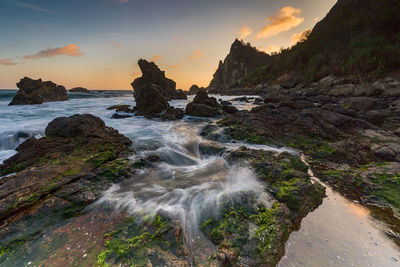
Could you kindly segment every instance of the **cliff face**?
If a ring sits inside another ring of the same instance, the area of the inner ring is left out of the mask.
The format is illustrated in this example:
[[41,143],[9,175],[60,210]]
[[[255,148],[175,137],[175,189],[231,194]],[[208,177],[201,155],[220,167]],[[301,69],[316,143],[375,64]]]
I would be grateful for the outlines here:
[[[238,59],[234,49],[220,65],[209,87],[245,87],[272,82],[286,74],[301,82],[309,82],[316,81],[331,74],[339,76],[355,75],[361,77],[371,76],[373,77],[397,71],[400,69],[400,6],[400,1],[396,0],[375,1],[363,0],[339,0],[322,20],[315,26],[307,40],[301,42],[289,49],[283,50],[280,54],[267,57],[263,54],[254,52],[249,53],[250,47],[245,48],[246,52]],[[235,41],[233,47],[240,46],[240,42]]]
[[223,62],[221,60],[219,63],[218,69],[217,69],[209,86],[209,89],[222,89],[233,88],[241,85],[242,79],[257,68],[265,64],[268,60],[270,56],[263,52],[258,51],[257,49],[236,39],[232,45],[229,53]]

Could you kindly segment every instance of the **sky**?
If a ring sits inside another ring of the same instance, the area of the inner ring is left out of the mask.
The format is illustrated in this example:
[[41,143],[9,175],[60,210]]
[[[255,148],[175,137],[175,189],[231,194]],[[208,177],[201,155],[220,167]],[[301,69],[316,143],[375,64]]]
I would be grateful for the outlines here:
[[322,19],[337,0],[137,0],[0,0],[0,88],[14,89],[20,78],[27,76],[36,79],[51,80],[68,88],[80,86],[92,89],[131,89],[130,83],[141,74],[136,62],[141,58],[154,61],[165,72],[167,77],[177,81],[177,88],[187,90],[193,84],[206,87],[211,80],[219,61],[225,58],[235,38],[243,39],[259,49],[269,53],[277,51],[282,47],[289,47],[302,38],[305,31],[312,29],[317,22]]

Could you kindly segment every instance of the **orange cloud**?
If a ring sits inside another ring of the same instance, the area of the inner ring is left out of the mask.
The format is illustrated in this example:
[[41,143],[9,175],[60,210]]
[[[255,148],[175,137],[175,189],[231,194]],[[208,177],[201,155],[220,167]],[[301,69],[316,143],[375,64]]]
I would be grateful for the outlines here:
[[112,46],[115,48],[122,48],[123,47],[121,43],[115,42],[111,44],[113,45]]
[[205,53],[200,50],[194,50],[192,54],[188,56],[188,59],[197,60],[203,58],[205,55]]
[[279,34],[281,32],[286,31],[301,24],[304,20],[304,18],[296,16],[301,13],[301,9],[297,9],[290,6],[288,6],[281,9],[279,13],[266,19],[265,23],[267,24],[262,29],[256,36],[256,39],[266,38],[272,36]]
[[310,29],[306,30],[305,30],[301,32],[294,34],[291,39],[292,40],[292,44],[294,45],[298,43],[299,42],[303,41],[307,39],[312,30]]
[[69,44],[65,46],[60,48],[50,48],[43,50],[40,51],[36,54],[31,55],[27,55],[22,58],[27,59],[32,59],[45,58],[57,56],[62,55],[72,56],[74,57],[83,56],[84,54],[85,53],[81,52],[79,46],[75,44]]
[[243,39],[250,35],[252,32],[251,28],[249,26],[245,26],[243,27],[238,31],[239,35],[239,39]]
[[181,64],[176,64],[171,66],[167,67],[170,69],[177,69],[181,67]]
[[0,65],[4,65],[8,66],[15,65],[18,63],[13,62],[12,59],[6,58],[1,59],[0,57]]
[[153,62],[155,62],[159,61],[162,57],[161,55],[155,55],[152,59]]

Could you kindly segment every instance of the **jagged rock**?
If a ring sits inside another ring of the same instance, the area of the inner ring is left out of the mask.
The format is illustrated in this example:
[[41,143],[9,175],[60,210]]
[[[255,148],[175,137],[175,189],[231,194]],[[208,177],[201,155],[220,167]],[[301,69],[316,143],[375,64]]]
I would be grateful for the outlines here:
[[142,73],[142,77],[135,79],[131,84],[134,90],[135,98],[136,96],[136,92],[142,88],[148,86],[149,83],[153,84],[157,87],[159,91],[167,100],[178,99],[187,99],[186,95],[182,90],[178,91],[176,89],[176,83],[172,80],[165,77],[165,72],[160,70],[157,65],[153,62],[149,62],[145,60],[141,59],[137,61]]
[[206,117],[212,117],[217,116],[221,114],[220,108],[221,108],[217,101],[215,97],[209,97],[205,90],[202,90],[198,92],[193,101],[186,106],[186,114],[193,116]]
[[135,95],[137,115],[142,116],[150,116],[154,117],[170,107],[167,101],[161,91],[159,86],[151,83],[147,83],[146,85],[139,87],[135,90]]
[[193,103],[199,104],[203,104],[209,106],[213,108],[217,108],[220,106],[217,101],[216,98],[212,97],[209,97],[206,91],[204,90],[202,90],[198,92],[193,100]]
[[66,90],[64,86],[58,85],[50,81],[43,82],[41,79],[35,80],[31,79],[27,77],[23,77],[17,85],[19,90],[12,100],[9,105],[20,105],[37,104],[41,104],[45,102],[64,101],[69,100]]
[[70,88],[69,92],[73,92],[74,94],[74,92],[85,93],[90,93],[90,91],[86,88],[80,87],[76,87],[71,89]]
[[209,90],[228,89],[238,87],[240,87],[243,80],[248,74],[257,68],[265,64],[269,59],[269,55],[263,52],[259,51],[255,48],[236,39],[232,45],[229,53],[225,59],[224,62],[220,61],[218,68],[214,75],[212,80],[208,88]]

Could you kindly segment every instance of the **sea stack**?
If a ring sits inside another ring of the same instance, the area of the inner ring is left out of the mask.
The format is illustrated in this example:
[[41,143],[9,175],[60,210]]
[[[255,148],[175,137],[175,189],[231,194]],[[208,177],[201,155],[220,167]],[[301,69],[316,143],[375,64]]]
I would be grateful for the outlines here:
[[155,85],[163,96],[168,100],[181,99],[187,99],[186,94],[181,90],[176,90],[176,82],[171,79],[165,77],[165,72],[160,70],[158,66],[153,62],[149,62],[141,58],[138,62],[139,67],[142,73],[142,76],[134,80],[131,84],[135,92],[143,87],[148,86],[148,83]]
[[65,87],[61,85],[58,85],[50,81],[43,82],[41,79],[36,80],[26,77],[24,77],[20,82],[16,84],[19,90],[12,100],[9,105],[20,105],[41,104],[45,102],[64,101],[69,100]]

